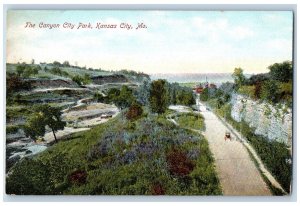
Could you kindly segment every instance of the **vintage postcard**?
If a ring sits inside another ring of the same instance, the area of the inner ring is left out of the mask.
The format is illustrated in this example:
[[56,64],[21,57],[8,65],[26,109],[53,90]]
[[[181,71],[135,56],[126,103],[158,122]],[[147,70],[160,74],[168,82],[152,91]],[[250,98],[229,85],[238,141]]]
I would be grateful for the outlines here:
[[185,11],[161,10],[7,10],[6,21],[6,179],[5,187],[7,195],[146,195],[249,196],[273,196],[288,195],[292,194],[293,135],[293,11]]

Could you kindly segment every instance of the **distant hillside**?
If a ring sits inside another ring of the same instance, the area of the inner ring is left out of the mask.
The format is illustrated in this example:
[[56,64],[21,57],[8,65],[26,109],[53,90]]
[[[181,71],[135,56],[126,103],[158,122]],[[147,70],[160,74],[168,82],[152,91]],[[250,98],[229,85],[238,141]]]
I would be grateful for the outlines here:
[[[54,84],[53,86],[57,85],[58,83],[63,82],[63,86],[71,85],[72,87],[78,85],[98,84],[113,83],[122,83],[126,82],[133,83],[138,83],[150,80],[149,75],[133,71],[124,70],[118,71],[105,71],[105,70],[89,68],[74,66],[67,64],[60,64],[58,61],[53,63],[31,64],[6,64],[6,72],[7,76],[17,75],[22,78],[32,82],[37,86],[50,85]],[[43,83],[48,82],[47,85]]]

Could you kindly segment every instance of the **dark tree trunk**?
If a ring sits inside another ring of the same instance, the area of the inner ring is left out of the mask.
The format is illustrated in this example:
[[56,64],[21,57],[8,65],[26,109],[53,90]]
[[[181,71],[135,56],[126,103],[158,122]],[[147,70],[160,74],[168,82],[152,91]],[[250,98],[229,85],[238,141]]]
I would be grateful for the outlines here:
[[55,140],[56,144],[58,142],[54,131],[51,127]]

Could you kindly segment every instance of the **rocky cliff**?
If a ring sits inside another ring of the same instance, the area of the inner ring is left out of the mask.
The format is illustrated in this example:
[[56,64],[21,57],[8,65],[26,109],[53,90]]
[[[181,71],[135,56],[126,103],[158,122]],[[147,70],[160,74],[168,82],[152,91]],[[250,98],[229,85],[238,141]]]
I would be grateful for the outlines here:
[[289,146],[291,146],[292,140],[292,110],[284,105],[279,104],[275,106],[267,103],[258,102],[251,99],[238,94],[233,94],[232,96],[231,103],[232,107],[231,111],[231,115],[233,119],[239,122],[243,119],[249,124],[249,126],[255,129],[255,134],[264,136],[271,140],[283,142]]
[[25,81],[29,81],[30,82],[32,87],[35,88],[50,88],[65,87],[69,87],[74,88],[79,86],[74,82],[70,80],[58,79],[28,79]]

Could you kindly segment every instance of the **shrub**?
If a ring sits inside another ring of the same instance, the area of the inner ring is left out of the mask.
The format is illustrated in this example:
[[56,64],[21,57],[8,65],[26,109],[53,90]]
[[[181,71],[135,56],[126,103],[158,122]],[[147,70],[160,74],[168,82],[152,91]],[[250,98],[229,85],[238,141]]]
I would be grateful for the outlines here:
[[187,156],[181,149],[175,148],[173,147],[167,154],[166,156],[167,160],[168,168],[171,174],[179,177],[183,177],[188,175],[194,169],[195,165]]
[[61,69],[57,67],[52,68],[50,69],[50,73],[53,73],[51,74],[62,76],[63,74]]
[[159,182],[156,182],[152,185],[151,190],[151,194],[154,195],[164,195],[165,193],[165,191],[163,187]]
[[126,118],[129,120],[135,120],[137,119],[142,115],[143,111],[142,107],[138,102],[137,104],[136,102],[132,104],[129,108],[128,112],[126,114]]
[[252,98],[255,98],[255,86],[248,86],[245,85],[241,86],[238,90],[238,91],[241,95],[242,94],[246,95]]
[[81,170],[77,170],[73,172],[69,175],[69,177],[68,178],[70,183],[77,185],[81,185],[86,183],[87,175],[87,173],[85,171]]
[[49,172],[48,167],[41,162],[41,161],[29,159],[24,159],[18,164],[13,168],[13,173],[9,175],[7,179],[6,190],[6,194],[26,195],[30,194],[31,195],[51,194],[51,191],[53,187],[49,178]]

